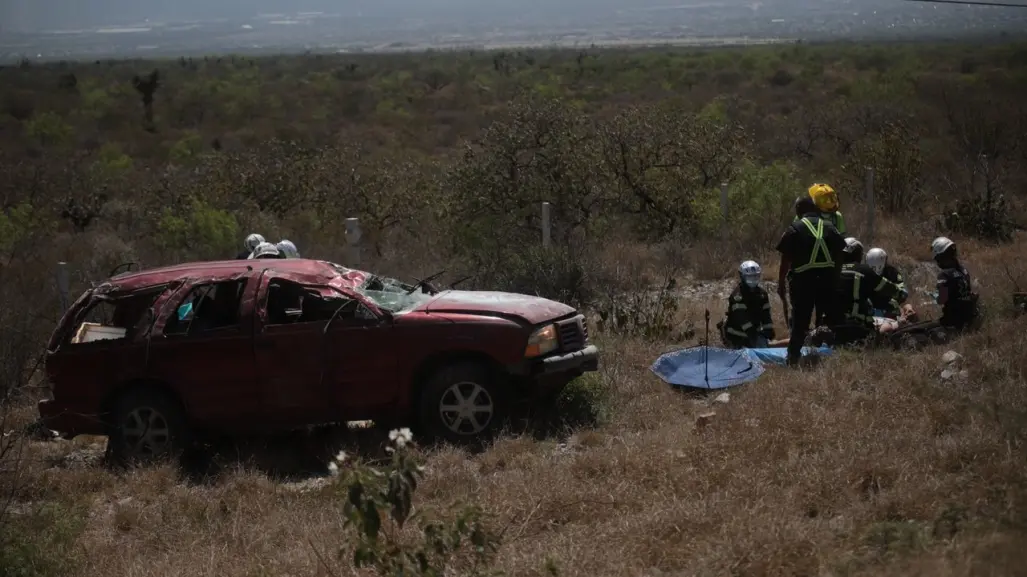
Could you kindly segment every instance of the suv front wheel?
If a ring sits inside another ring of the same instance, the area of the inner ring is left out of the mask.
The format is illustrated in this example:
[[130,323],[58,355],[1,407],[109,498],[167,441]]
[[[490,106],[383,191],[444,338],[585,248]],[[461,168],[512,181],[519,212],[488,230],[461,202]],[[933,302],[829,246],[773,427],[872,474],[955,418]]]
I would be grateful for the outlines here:
[[488,441],[498,433],[508,414],[507,403],[509,397],[486,365],[466,362],[445,367],[430,377],[423,388],[419,401],[419,423],[430,438],[440,438],[455,444],[479,443]]

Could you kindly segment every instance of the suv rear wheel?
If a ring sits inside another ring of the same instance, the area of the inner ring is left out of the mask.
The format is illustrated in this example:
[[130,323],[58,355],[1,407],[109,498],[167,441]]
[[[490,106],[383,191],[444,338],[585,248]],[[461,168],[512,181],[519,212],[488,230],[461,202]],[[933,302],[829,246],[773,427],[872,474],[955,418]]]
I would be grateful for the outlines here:
[[183,410],[178,400],[156,387],[132,388],[116,400],[112,416],[112,427],[108,440],[108,454],[115,464],[149,464],[161,460],[179,458],[187,444],[190,435]]
[[488,441],[497,434],[508,414],[508,396],[487,366],[479,363],[465,362],[446,367],[432,375],[425,384],[419,400],[419,421],[423,431],[433,438],[440,438],[455,444],[478,443]]

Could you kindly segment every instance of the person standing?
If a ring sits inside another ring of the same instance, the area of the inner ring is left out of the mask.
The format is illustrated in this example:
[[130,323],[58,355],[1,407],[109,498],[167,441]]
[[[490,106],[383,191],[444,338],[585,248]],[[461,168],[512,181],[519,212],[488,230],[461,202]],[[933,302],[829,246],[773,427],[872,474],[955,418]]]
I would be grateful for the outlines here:
[[[808,193],[822,217],[828,220],[833,224],[840,234],[845,235],[847,231],[843,215],[839,209],[840,205],[839,199],[836,191],[829,184],[815,183],[808,189]],[[795,220],[799,220],[797,216]]]
[[801,357],[801,351],[815,310],[823,311],[826,325],[831,326],[836,324],[836,289],[838,276],[846,243],[843,236],[833,224],[823,216],[810,196],[804,196],[795,200],[796,219],[783,234],[776,247],[781,256],[778,279],[778,293],[783,302],[786,320],[788,316],[788,303],[790,299],[792,311],[788,352],[788,364],[796,367]]

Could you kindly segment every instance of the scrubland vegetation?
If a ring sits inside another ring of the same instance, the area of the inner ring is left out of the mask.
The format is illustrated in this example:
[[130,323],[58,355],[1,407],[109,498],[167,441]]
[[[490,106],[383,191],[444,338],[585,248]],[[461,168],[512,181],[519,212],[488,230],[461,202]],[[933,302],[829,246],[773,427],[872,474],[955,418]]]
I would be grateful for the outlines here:
[[[8,575],[355,575],[354,554],[380,574],[393,574],[405,559],[422,575],[448,561],[451,572],[500,571],[512,575],[1012,575],[1027,564],[1027,390],[1024,386],[1026,332],[1011,299],[1027,282],[1020,225],[1025,224],[1027,44],[987,45],[812,45],[704,50],[541,51],[127,61],[6,67],[0,71],[0,379],[4,395],[0,474],[0,565]],[[566,419],[555,435],[507,435],[484,453],[410,447],[382,454],[377,433],[240,442],[195,471],[165,467],[120,473],[101,467],[102,438],[46,442],[29,426],[46,385],[37,359],[59,315],[53,263],[69,262],[74,294],[127,261],[146,267],[184,260],[232,258],[249,232],[293,240],[304,255],[345,263],[344,218],[359,217],[365,229],[362,267],[404,278],[448,270],[443,280],[475,275],[462,286],[538,293],[588,310],[602,355],[600,373],[575,383],[559,402]],[[843,352],[813,371],[771,370],[721,403],[672,391],[646,369],[660,353],[696,343],[705,309],[721,315],[720,292],[745,257],[776,271],[775,241],[790,218],[791,202],[816,180],[838,189],[851,233],[866,233],[865,168],[875,168],[876,238],[906,275],[923,316],[938,316],[916,291],[934,286],[928,244],[940,232],[954,237],[987,305],[985,329],[941,349]],[[942,380],[940,358],[948,347],[961,353],[966,376]],[[540,246],[540,202],[552,203],[553,247]],[[380,509],[404,521],[413,506],[416,519],[380,526],[388,539],[371,540]],[[720,219],[719,183],[729,182],[731,216],[725,232]],[[349,452],[337,476],[317,477],[340,447]]]

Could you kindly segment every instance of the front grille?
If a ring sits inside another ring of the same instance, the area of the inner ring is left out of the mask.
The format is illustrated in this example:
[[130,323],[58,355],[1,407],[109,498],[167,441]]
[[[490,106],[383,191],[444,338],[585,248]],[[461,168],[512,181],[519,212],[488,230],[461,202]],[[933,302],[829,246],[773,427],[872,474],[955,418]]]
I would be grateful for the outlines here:
[[583,349],[587,340],[587,329],[582,314],[575,317],[557,323],[561,352],[573,352]]

